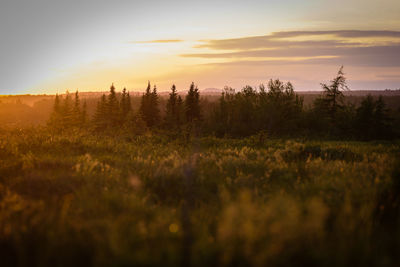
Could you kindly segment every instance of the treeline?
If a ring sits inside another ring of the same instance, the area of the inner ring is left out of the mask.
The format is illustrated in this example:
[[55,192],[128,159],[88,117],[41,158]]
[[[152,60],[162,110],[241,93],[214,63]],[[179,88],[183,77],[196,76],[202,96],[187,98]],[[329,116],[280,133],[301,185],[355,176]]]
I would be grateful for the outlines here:
[[71,94],[67,91],[65,98],[63,100],[57,93],[55,98],[53,111],[48,122],[48,125],[53,128],[66,129],[74,127],[85,127],[87,121],[86,102],[85,100],[82,105],[79,97],[78,90],[74,95],[74,99],[72,99]]
[[113,84],[108,95],[103,94],[97,105],[95,113],[91,119],[87,118],[85,101],[81,105],[77,91],[73,100],[68,92],[63,100],[56,94],[53,113],[50,118],[48,125],[54,129],[89,128],[99,132],[108,132],[115,133],[121,131],[134,134],[141,134],[151,131],[184,136],[201,135],[214,135],[220,137],[242,137],[259,134],[261,138],[268,136],[303,137],[320,137],[370,140],[371,139],[389,139],[399,137],[400,115],[400,110],[391,110],[387,108],[382,97],[376,99],[369,95],[365,97],[359,106],[347,103],[343,92],[349,90],[346,84],[346,80],[342,67],[335,78],[328,84],[321,84],[324,93],[310,105],[305,106],[302,97],[295,93],[293,86],[290,82],[284,83],[279,80],[270,80],[266,86],[261,85],[257,88],[247,86],[238,92],[227,86],[217,102],[211,103],[201,99],[198,88],[193,82],[184,98],[179,95],[174,84],[172,88],[163,111],[160,107],[160,99],[155,85],[152,89],[150,82],[141,98],[140,105],[134,112],[129,93],[125,88],[118,95]]

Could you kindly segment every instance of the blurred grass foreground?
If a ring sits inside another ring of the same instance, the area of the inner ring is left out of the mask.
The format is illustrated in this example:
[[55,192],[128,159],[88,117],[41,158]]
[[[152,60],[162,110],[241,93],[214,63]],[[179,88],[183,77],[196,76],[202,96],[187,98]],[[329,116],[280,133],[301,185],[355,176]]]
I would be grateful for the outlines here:
[[56,135],[44,129],[34,128],[23,130],[0,130],[0,266],[277,266],[396,266],[400,259],[400,223],[399,219],[400,183],[400,144],[396,142],[378,142],[267,140],[259,144],[257,136],[239,140],[205,137],[189,141],[175,140],[153,135],[146,135],[128,138],[88,134],[84,132]]

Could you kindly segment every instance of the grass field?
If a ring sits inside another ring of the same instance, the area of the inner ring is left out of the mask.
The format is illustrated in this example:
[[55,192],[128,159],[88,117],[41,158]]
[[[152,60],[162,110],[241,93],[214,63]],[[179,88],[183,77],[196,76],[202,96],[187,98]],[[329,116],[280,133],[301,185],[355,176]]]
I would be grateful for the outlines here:
[[0,246],[1,266],[130,266],[134,265],[191,266],[297,266],[395,266],[400,258],[400,142],[348,142],[289,140],[269,140],[261,142],[257,136],[239,140],[228,139],[202,138],[186,141],[157,136],[117,137],[78,132],[59,135],[40,128],[25,130],[0,130]]

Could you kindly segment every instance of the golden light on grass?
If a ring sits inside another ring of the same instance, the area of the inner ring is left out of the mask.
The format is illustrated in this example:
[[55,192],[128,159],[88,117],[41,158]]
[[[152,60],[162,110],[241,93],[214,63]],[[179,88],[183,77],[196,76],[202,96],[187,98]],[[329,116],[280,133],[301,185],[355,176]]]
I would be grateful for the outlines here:
[[169,225],[169,231],[172,233],[177,233],[179,230],[179,226],[175,223],[173,223]]

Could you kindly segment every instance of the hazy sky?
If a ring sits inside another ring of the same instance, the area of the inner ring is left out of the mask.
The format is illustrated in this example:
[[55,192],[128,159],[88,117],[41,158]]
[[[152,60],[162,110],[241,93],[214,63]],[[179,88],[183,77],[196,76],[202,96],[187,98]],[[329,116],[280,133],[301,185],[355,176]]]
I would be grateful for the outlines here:
[[185,90],[193,80],[201,88],[230,86],[239,88],[247,84],[254,86],[273,78],[292,81],[297,90],[319,90],[319,83],[333,78],[340,65],[344,65],[351,89],[371,89],[400,88],[400,0],[330,0],[228,1],[207,0],[197,1],[159,1],[81,0],[77,1],[37,0],[0,0],[0,94],[39,93],[63,92],[67,90],[94,91],[107,90],[113,81],[119,91],[125,86],[129,90],[144,90],[148,79],[157,84],[160,90],[168,90],[172,83],[176,83],[179,90]]

